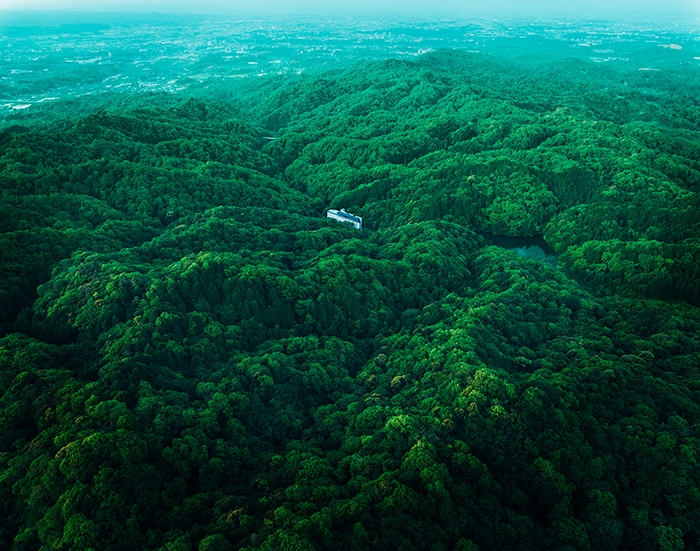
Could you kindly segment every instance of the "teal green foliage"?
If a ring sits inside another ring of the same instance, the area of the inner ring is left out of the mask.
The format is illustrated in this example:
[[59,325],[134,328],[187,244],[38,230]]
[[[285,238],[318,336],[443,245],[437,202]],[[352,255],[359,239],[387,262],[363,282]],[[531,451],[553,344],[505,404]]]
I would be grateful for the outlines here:
[[[407,62],[364,63],[320,76],[259,85],[269,93],[254,105],[149,95],[34,124],[25,131],[0,133],[1,325],[0,356],[0,546],[8,549],[281,550],[692,549],[700,539],[700,493],[696,485],[700,419],[700,301],[697,132],[698,106],[674,93],[674,84],[653,75],[618,74],[587,63],[553,64],[536,77],[515,63],[446,51]],[[481,233],[520,237],[542,235],[559,254],[559,269],[487,244]],[[322,217],[327,207],[343,207],[364,217],[366,229],[360,232]],[[634,90],[656,86],[660,100],[651,106]]]
[[[625,73],[622,85],[602,69],[587,79],[559,64],[548,67],[540,79],[524,76],[520,67],[454,52],[448,62],[443,55],[428,55],[415,62],[397,61],[360,65],[313,81],[280,88],[253,110],[268,125],[271,112],[285,121],[284,134],[265,148],[274,158],[283,158],[284,179],[293,186],[338,205],[361,209],[375,226],[382,221],[407,222],[446,218],[488,233],[523,236],[541,234],[560,252],[588,241],[606,241],[603,247],[614,248],[614,239],[637,242],[635,249],[645,248],[644,241],[659,240],[661,248],[697,237],[700,230],[697,219],[700,169],[692,144],[698,139],[691,129],[698,109],[672,93],[672,86],[651,75]],[[648,275],[649,267],[635,259],[620,272],[588,281],[610,291],[654,298],[678,298],[697,304],[699,288],[693,271],[685,270],[698,246],[691,242],[672,254],[687,258],[667,283],[629,284],[636,273]],[[587,102],[573,102],[566,85],[590,92],[596,79],[615,89],[616,105],[596,91]],[[664,109],[660,112],[632,92],[636,87],[656,87]],[[635,107],[655,110],[655,125],[634,111]],[[563,263],[573,271],[575,260],[566,254]],[[582,72],[595,68],[577,67]]]

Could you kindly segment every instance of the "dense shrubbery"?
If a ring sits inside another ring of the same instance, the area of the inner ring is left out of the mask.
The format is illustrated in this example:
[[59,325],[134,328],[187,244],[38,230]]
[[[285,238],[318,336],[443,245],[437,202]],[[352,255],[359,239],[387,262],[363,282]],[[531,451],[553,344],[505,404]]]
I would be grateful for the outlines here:
[[[145,97],[75,118],[0,133],[2,339],[0,343],[1,543],[6,548],[202,550],[251,549],[645,549],[691,550],[700,539],[700,494],[696,485],[700,413],[700,305],[697,122],[700,109],[653,75],[616,75],[586,64],[587,77],[556,64],[536,80],[515,64],[447,51],[411,61],[363,64],[321,77],[288,82],[251,108],[195,99]],[[487,244],[481,234],[543,236],[560,255],[558,269]],[[358,232],[322,218],[328,207],[344,207],[365,217],[366,230]],[[664,95],[641,116],[640,86],[658,86]],[[591,92],[582,101],[572,101],[571,89]]]

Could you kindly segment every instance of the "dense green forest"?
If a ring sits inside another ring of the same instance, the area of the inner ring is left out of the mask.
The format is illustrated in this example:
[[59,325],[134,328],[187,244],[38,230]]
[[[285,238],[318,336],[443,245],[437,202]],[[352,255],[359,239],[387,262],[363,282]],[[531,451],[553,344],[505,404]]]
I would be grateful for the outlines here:
[[[443,51],[408,61],[365,62],[322,74],[220,84],[191,95],[105,95],[85,109],[76,100],[5,120],[0,133],[0,299],[0,548],[16,550],[143,550],[164,551],[287,550],[693,550],[700,546],[700,70],[637,71],[571,59],[537,67],[479,54]],[[558,253],[556,267],[488,243],[485,235],[541,237]],[[342,207],[364,218],[365,230],[358,231],[324,218],[326,209]]]

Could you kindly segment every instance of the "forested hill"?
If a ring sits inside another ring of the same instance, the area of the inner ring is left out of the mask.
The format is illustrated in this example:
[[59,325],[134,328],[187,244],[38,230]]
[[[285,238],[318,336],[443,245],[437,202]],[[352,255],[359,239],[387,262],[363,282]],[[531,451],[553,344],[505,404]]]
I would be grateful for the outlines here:
[[[440,550],[693,550],[700,545],[700,498],[697,456],[700,443],[700,71],[694,68],[647,71],[574,59],[536,66],[479,54],[442,51],[408,61],[365,62],[316,76],[277,77],[204,87],[194,96],[149,94],[69,101],[7,118],[0,134],[0,296],[2,300],[0,354],[0,547],[14,549],[201,551],[354,549]],[[489,244],[488,236],[541,237],[558,253],[556,267]],[[360,232],[324,218],[327,208],[343,208],[365,219]]]

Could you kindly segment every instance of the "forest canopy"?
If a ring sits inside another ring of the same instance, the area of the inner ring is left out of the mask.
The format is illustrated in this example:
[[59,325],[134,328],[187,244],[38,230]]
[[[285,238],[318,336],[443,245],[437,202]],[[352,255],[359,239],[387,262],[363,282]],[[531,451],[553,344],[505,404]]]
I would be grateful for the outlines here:
[[[700,492],[697,487],[700,414],[700,109],[697,70],[654,72],[613,68],[579,60],[554,61],[537,67],[481,54],[443,51],[408,60],[364,62],[325,73],[222,84],[191,94],[106,95],[86,111],[72,103],[6,119],[0,130],[0,315],[0,546],[9,549],[200,551],[342,549],[452,550],[679,550],[696,548],[700,541]],[[491,237],[542,239],[556,254],[546,263],[493,244]],[[325,218],[327,208],[343,208],[364,218],[360,232]]]

